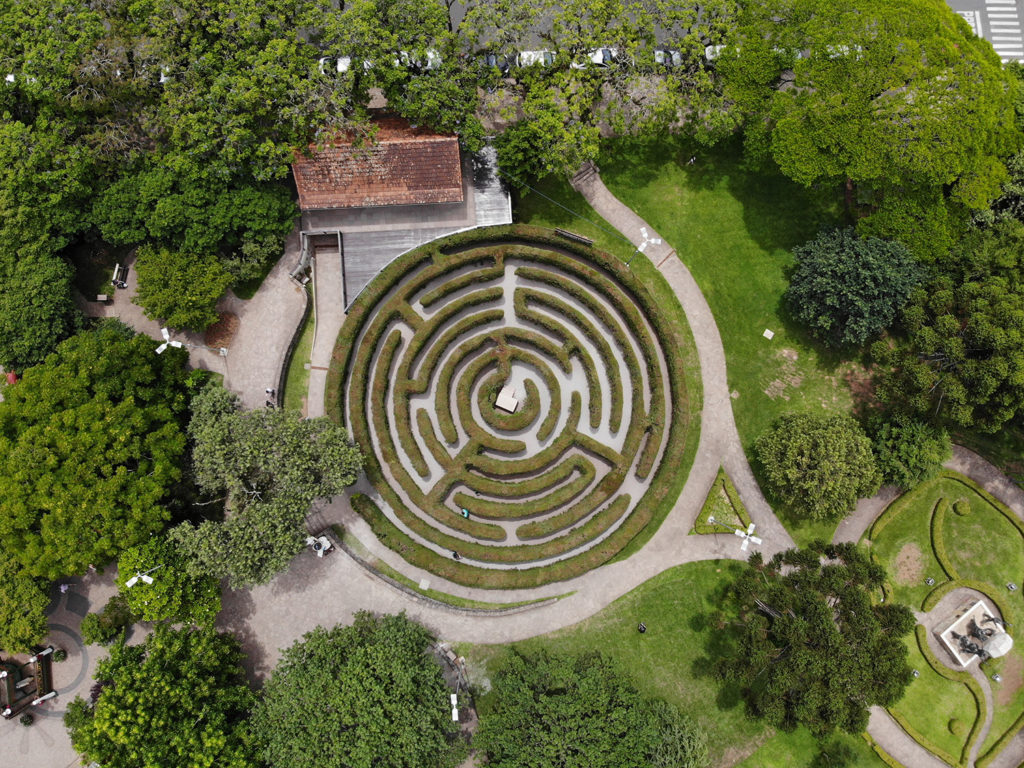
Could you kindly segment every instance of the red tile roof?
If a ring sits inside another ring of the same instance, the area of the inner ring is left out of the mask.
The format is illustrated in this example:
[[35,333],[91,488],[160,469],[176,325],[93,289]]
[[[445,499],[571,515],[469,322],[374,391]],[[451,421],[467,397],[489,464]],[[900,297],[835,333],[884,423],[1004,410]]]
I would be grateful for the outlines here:
[[355,147],[350,139],[341,139],[326,148],[312,150],[311,157],[297,156],[292,166],[301,210],[458,202],[463,200],[461,164],[457,137],[437,134],[425,129],[411,127],[406,121],[396,118],[384,118],[374,121],[379,126],[374,142]]

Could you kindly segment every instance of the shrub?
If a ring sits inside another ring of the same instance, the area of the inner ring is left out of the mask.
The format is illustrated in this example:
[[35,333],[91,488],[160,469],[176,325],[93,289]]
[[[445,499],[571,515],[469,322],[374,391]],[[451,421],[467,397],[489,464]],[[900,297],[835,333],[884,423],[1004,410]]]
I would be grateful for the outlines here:
[[885,482],[906,490],[910,490],[926,480],[937,476],[944,462],[952,456],[951,438],[944,429],[909,417],[896,414],[889,418],[875,422],[872,429],[872,442],[879,469]]
[[19,716],[19,721],[21,725],[26,727],[31,726],[34,722],[34,715],[30,713],[26,713]]
[[953,508],[955,513],[960,516],[965,516],[971,513],[971,507],[969,501],[965,498],[960,498],[954,503]]
[[55,663],[60,663],[66,660],[68,655],[66,650],[62,648],[56,648],[53,654],[52,658]]
[[204,256],[165,249],[157,249],[147,246],[139,249],[139,255],[135,266],[138,273],[138,291],[134,300],[150,319],[161,321],[172,327],[201,331],[219,320],[215,305],[233,280],[232,275],[225,269],[216,255],[208,254]]
[[966,732],[966,726],[964,722],[957,718],[949,719],[948,725],[948,729],[951,734],[958,737],[964,736]]
[[83,618],[80,629],[83,642],[87,644],[100,644],[105,645],[114,641],[134,620],[124,597],[120,594],[111,598],[99,613],[89,613]]
[[872,495],[878,490],[881,479],[871,449],[871,444],[858,423],[848,416],[814,416],[806,414],[794,414],[782,417],[755,442],[755,449],[770,490],[800,515],[814,520],[832,520],[841,517],[855,506],[858,498]]

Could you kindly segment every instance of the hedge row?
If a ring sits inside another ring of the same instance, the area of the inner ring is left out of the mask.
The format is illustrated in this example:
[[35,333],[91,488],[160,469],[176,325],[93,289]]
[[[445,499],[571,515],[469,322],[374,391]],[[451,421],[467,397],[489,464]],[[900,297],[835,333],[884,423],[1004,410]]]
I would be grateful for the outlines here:
[[987,768],[992,763],[1017,735],[1024,727],[1024,713],[1023,711],[1007,731],[1003,733],[988,751],[975,762],[976,768]]
[[614,496],[621,487],[625,471],[616,469],[605,475],[585,497],[567,509],[549,517],[522,525],[516,531],[516,535],[522,540],[539,539],[572,527],[592,514],[594,510]]
[[538,516],[555,510],[569,503],[586,490],[595,477],[595,471],[592,466],[584,462],[577,477],[559,486],[545,495],[539,495],[524,501],[512,502],[485,499],[469,496],[464,493],[457,493],[454,498],[455,504],[470,511],[473,515],[487,519],[516,520]]
[[956,757],[942,749],[932,746],[923,735],[912,726],[902,715],[892,709],[888,710],[890,715],[910,737],[924,748],[954,768],[965,768]]
[[463,485],[475,493],[482,493],[488,496],[495,496],[505,498],[521,498],[545,492],[564,482],[575,472],[584,472],[593,467],[581,456],[574,456],[556,464],[542,473],[530,476],[514,481],[508,481],[487,477],[467,471],[454,473],[449,482],[449,488],[459,485]]
[[861,734],[865,740],[882,762],[891,768],[908,768],[890,755],[865,731]]
[[[429,290],[418,299],[421,306],[426,310],[439,301],[452,293],[469,286],[501,279],[504,273],[503,259],[501,254],[496,254],[493,259],[494,265],[487,264],[489,260],[481,261],[478,268],[444,282],[436,288]],[[432,273],[431,279],[435,281],[449,273],[465,266],[456,262],[450,262],[449,268]]]
[[[470,567],[465,572],[475,574],[474,582],[487,586],[526,586],[571,577],[605,561],[624,548],[643,528],[652,516],[651,504],[640,504],[612,535],[591,549],[543,569],[531,569],[542,573],[512,572],[501,571],[501,577],[491,570]],[[655,482],[645,495],[644,502],[660,505],[665,503],[664,491],[656,491],[657,478],[663,477],[669,466],[674,474],[680,470],[671,460],[673,455],[677,457],[687,450],[686,431],[698,411],[691,408],[686,396],[685,374],[678,351],[684,347],[692,359],[692,345],[686,337],[665,326],[653,307],[651,321],[657,332],[665,341],[670,380],[675,396],[670,400],[675,408],[665,457],[656,474]],[[338,418],[342,411],[338,387],[357,357],[359,347],[353,343],[359,336],[360,312],[365,314],[408,271],[414,257],[403,257],[385,269],[371,290],[361,295],[351,309],[346,329],[340,334],[332,369],[331,414]],[[648,299],[640,305],[650,307],[649,298],[621,267],[587,249],[565,248],[561,242],[559,250],[575,252],[584,257],[602,261],[605,270],[630,283],[632,293]],[[499,228],[504,236],[521,234],[538,242],[544,242],[547,236],[519,228]],[[447,242],[446,252],[460,242],[468,243],[490,234],[474,231],[471,237],[457,237]],[[372,480],[387,489],[373,456],[367,471]],[[419,251],[433,253],[435,261],[434,267],[447,264],[434,248]],[[429,267],[417,271],[417,281],[430,279]],[[348,391],[352,402],[358,402],[355,386]],[[487,457],[479,456],[482,470],[488,471]],[[437,568],[448,569],[452,563],[433,563]],[[460,259],[464,264],[470,259],[480,260],[479,254],[471,254],[469,259]],[[500,472],[508,472],[508,462],[501,462]],[[379,313],[372,322],[384,321]],[[352,411],[359,417],[363,412],[357,408]],[[500,252],[507,253],[511,250],[503,246]],[[351,376],[352,384],[359,377]],[[520,463],[518,469],[527,469]]]
[[[526,304],[533,303],[565,317],[580,328],[583,333],[597,348],[604,364],[609,383],[610,399],[609,417],[611,430],[617,433],[621,425],[623,406],[623,387],[618,365],[607,340],[587,318],[576,311],[572,306],[549,294],[522,288],[518,290],[524,298]],[[622,350],[622,355],[636,365],[629,348]],[[634,392],[639,388],[638,379],[634,379]],[[595,379],[588,374],[588,384]],[[638,412],[634,411],[633,417],[637,418]],[[641,418],[646,414],[640,413]]]
[[933,551],[940,566],[948,578],[952,580],[958,579],[958,575],[948,555],[945,545],[943,529],[943,523],[949,507],[949,501],[944,497],[937,501],[930,517],[930,538]]
[[355,494],[351,499],[353,508],[365,519],[379,540],[398,553],[411,564],[458,584],[493,589],[509,589],[530,588],[553,582],[567,580],[583,574],[606,562],[619,551],[635,536],[647,521],[639,518],[636,512],[630,515],[617,530],[597,545],[579,554],[540,568],[488,569],[455,561],[421,545],[392,524],[371,499],[361,494]]
[[722,533],[721,525],[708,525],[706,521],[711,512],[713,504],[713,495],[718,488],[723,490],[730,504],[740,521],[742,527],[750,526],[751,520],[745,506],[740,499],[737,491],[733,483],[724,469],[720,468],[699,513],[694,525],[694,532],[698,534],[713,534]]
[[461,424],[470,441],[497,453],[510,454],[524,453],[526,449],[526,443],[520,439],[500,437],[487,430],[477,422],[472,413],[472,398],[471,391],[474,384],[488,369],[496,365],[495,361],[485,356],[480,356],[465,367],[456,388],[455,400]]

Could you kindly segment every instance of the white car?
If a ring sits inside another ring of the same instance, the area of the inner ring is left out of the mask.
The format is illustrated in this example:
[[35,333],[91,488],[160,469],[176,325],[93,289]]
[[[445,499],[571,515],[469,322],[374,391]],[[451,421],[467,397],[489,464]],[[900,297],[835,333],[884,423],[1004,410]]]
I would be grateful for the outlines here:
[[403,67],[413,69],[433,70],[439,67],[442,61],[440,54],[435,49],[427,49],[426,54],[425,61],[416,58],[408,52],[404,51],[400,51],[398,55],[393,61],[394,67]]
[[654,59],[656,64],[667,67],[676,67],[681,65],[683,60],[681,52],[675,49],[660,47],[654,50]]
[[587,59],[584,63],[576,62],[571,62],[570,67],[574,69],[583,69],[591,65],[595,66],[606,67],[611,65],[618,57],[617,49],[613,48],[599,48],[588,52]]
[[523,51],[518,54],[518,65],[524,67],[538,65],[548,67],[553,65],[555,60],[555,52],[547,50],[539,50],[537,51]]

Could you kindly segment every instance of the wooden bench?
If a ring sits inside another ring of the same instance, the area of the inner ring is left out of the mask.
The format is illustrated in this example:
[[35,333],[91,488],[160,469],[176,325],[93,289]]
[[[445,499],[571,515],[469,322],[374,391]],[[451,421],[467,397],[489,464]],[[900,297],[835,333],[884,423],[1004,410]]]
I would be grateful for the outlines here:
[[555,233],[560,236],[573,241],[587,245],[592,245],[594,241],[583,236],[567,230],[556,228]]
[[111,302],[111,297],[106,294],[98,294],[94,300],[99,303],[107,304]]

